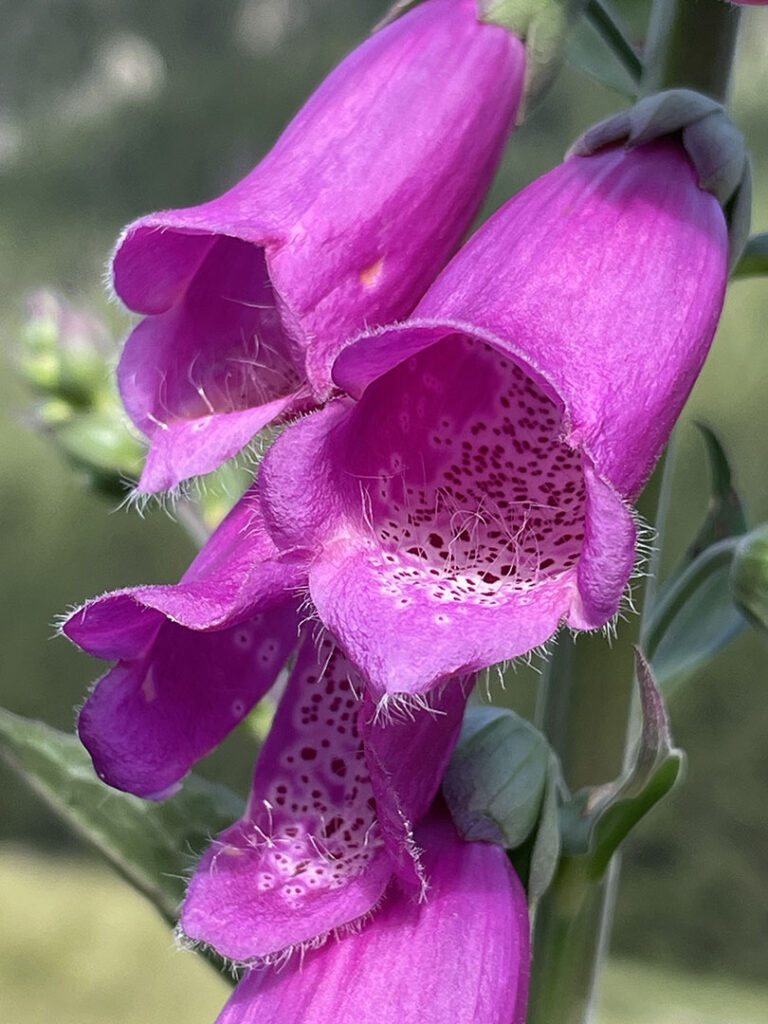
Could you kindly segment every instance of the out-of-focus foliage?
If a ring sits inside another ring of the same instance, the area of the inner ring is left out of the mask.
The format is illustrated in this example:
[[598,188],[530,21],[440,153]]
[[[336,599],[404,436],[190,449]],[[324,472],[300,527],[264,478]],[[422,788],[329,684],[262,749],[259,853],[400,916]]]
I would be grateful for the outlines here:
[[25,780],[76,832],[84,837],[173,924],[185,889],[185,872],[205,850],[210,838],[243,814],[243,803],[227,788],[189,774],[180,793],[158,803],[107,787],[94,773],[88,754],[76,737],[39,722],[29,721],[0,709],[0,757],[24,776]]
[[[8,976],[3,978],[3,1010],[12,1024],[39,1024],[50,1019],[51,1007],[55,1005],[55,1024],[211,1024],[231,990],[199,957],[173,950],[165,923],[106,867],[68,860],[58,865],[41,856],[0,850],[0,902],[4,914],[0,940],[0,962],[9,966]],[[609,961],[605,969],[595,1024],[764,1024],[768,1011],[768,988],[725,979]],[[68,885],[60,884],[65,871]]]
[[[151,510],[145,522],[88,494],[51,448],[24,425],[31,398],[14,379],[12,365],[27,293],[43,284],[96,305],[119,335],[129,321],[100,297],[103,268],[117,233],[126,220],[151,209],[195,203],[226,187],[251,167],[317,82],[384,12],[387,0],[77,0],[0,0],[0,331],[4,340],[0,381],[0,536],[2,540],[2,702],[16,712],[66,728],[99,666],[60,640],[49,640],[53,616],[92,594],[132,583],[173,581],[194,550],[178,524]],[[768,956],[768,824],[763,805],[768,778],[765,643],[749,631],[676,693],[670,709],[676,741],[688,752],[688,777],[639,830],[627,849],[614,944],[624,954],[763,976]],[[764,336],[768,299],[764,277],[734,282],[713,352],[686,414],[713,425],[726,443],[752,522],[768,520],[768,474],[765,469],[768,374]],[[511,143],[485,212],[558,161],[575,136],[625,101],[570,67]],[[754,231],[768,226],[768,10],[748,11],[735,93],[736,119],[748,137],[757,168]],[[667,574],[680,561],[706,510],[709,480],[695,430],[683,425],[663,567]],[[3,772],[2,833],[51,844],[64,842],[62,830]],[[243,733],[229,741],[206,768],[242,791],[246,788],[254,741]],[[618,3],[634,42],[648,13],[645,0]],[[520,671],[511,698],[531,703],[536,675]]]

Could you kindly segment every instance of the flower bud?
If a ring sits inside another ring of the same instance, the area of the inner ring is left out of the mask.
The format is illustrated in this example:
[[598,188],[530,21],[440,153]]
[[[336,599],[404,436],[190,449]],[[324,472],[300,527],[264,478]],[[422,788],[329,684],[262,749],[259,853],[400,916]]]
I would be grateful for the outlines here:
[[762,524],[743,538],[737,546],[731,571],[731,587],[734,600],[738,608],[750,622],[764,630],[768,630],[768,524]]
[[86,407],[92,404],[96,392],[104,386],[108,372],[109,336],[104,324],[88,310],[77,309],[55,292],[42,289],[31,295],[28,304],[28,311],[21,338],[20,366],[29,385],[42,394],[58,397],[77,407]]

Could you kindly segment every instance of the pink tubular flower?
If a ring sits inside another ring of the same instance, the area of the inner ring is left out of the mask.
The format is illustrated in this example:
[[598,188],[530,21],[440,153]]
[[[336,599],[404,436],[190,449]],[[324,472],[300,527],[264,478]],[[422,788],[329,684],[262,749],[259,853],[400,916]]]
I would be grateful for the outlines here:
[[293,960],[287,966],[252,969],[239,985],[216,1024],[390,1024],[418,1021],[422,1024],[525,1024],[529,960],[526,897],[503,849],[482,843],[463,843],[438,806],[416,831],[430,885],[426,899],[418,903],[396,882],[392,883],[378,912],[360,931]]
[[252,495],[247,494],[215,533],[178,585],[133,587],[90,601],[68,618],[62,630],[72,640],[93,656],[117,661],[117,665],[100,680],[79,715],[79,736],[90,752],[99,776],[108,784],[146,798],[162,799],[175,792],[192,764],[213,749],[238,724],[271,686],[297,641],[296,589],[306,583],[302,568],[280,556],[265,531],[260,511]]
[[459,243],[486,191],[517,113],[526,69],[523,43],[503,28],[480,22],[475,0],[427,0],[359,46],[324,82],[258,166],[227,193],[200,206],[148,215],[129,226],[119,243],[113,262],[114,288],[129,308],[145,316],[128,339],[118,372],[121,392],[128,414],[152,442],[139,490],[149,492],[173,486],[191,475],[208,472],[239,451],[268,422],[309,408],[329,396],[331,359],[344,339],[361,330],[408,314]]
[[470,685],[446,687],[430,709],[416,708],[384,724],[376,718],[374,705],[359,692],[362,682],[329,637],[318,643],[306,632],[289,682],[267,741],[260,753],[246,816],[222,834],[204,857],[190,885],[180,924],[187,935],[212,946],[221,954],[236,961],[268,960],[292,948],[316,943],[330,933],[356,924],[377,906],[395,874],[416,898],[424,885],[423,870],[412,835],[413,824],[421,819],[434,799],[457,738]]
[[523,654],[548,640],[562,620],[574,629],[598,629],[615,614],[634,564],[635,528],[628,505],[644,484],[703,363],[719,317],[727,277],[728,241],[724,212],[716,199],[699,187],[693,165],[673,137],[627,150],[617,145],[589,157],[573,156],[528,187],[486,223],[447,267],[406,323],[366,334],[341,352],[333,377],[355,400],[342,398],[287,429],[264,460],[259,481],[266,521],[279,547],[306,547],[310,592],[318,613],[375,694],[424,691],[446,678]]

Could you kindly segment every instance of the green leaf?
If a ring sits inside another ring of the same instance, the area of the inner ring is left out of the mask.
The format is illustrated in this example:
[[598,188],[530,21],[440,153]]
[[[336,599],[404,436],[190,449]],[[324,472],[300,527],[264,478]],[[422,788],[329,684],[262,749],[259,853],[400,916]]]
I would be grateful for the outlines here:
[[547,785],[550,751],[547,741],[531,724],[510,710],[492,707],[470,707],[467,712],[463,731],[443,783],[443,792],[459,832],[468,840],[485,840],[513,849],[521,845],[532,832],[538,820]]
[[743,253],[732,274],[733,279],[743,277],[768,274],[768,232],[764,232],[749,239]]
[[735,551],[730,578],[731,590],[735,604],[752,624],[762,631],[768,631],[768,524],[762,524],[739,541]]
[[555,755],[551,753],[548,769],[547,780],[538,824],[532,848],[528,875],[527,890],[529,905],[535,905],[548,889],[556,871],[561,851],[561,839],[559,813],[560,769],[559,763]]
[[705,443],[710,475],[710,494],[709,507],[704,521],[683,559],[681,568],[689,564],[704,550],[720,540],[745,533],[747,529],[747,522],[743,504],[733,482],[733,476],[728,458],[723,446],[715,432],[705,424],[697,422],[696,425],[700,431]]
[[573,28],[569,37],[567,54],[569,61],[591,77],[626,96],[632,98],[636,96],[643,65],[616,18],[602,0],[590,0],[583,18]]
[[642,643],[661,688],[667,695],[722,649],[744,629],[745,623],[733,600],[729,580],[737,538],[748,529],[743,504],[734,485],[731,467],[725,450],[716,433],[706,425],[697,423],[705,444],[710,478],[710,501],[705,519],[677,568],[651,609],[643,634]]
[[658,684],[667,695],[729,643],[745,626],[745,621],[734,604],[729,583],[731,569],[738,538],[729,538],[707,548],[666,588],[653,607],[643,634],[643,646],[652,665]]
[[227,788],[190,774],[181,793],[162,803],[152,803],[110,788],[97,778],[86,751],[74,735],[63,733],[43,723],[25,719],[0,708],[0,755],[46,802],[70,826],[103,853],[116,869],[154,904],[168,922],[175,922],[189,870],[212,837],[242,814],[244,804]]
[[615,782],[602,786],[582,789],[564,806],[561,815],[564,851],[568,856],[587,857],[589,874],[594,881],[601,878],[617,848],[633,828],[672,787],[678,778],[684,762],[684,754],[673,746],[666,708],[649,666],[642,654],[636,650],[636,662],[642,713],[642,725],[631,767]]
[[618,13],[607,0],[587,0],[585,13],[585,17],[601,35],[616,57],[622,64],[633,82],[639,86],[644,70],[642,60],[636,48],[630,40],[626,28],[622,24]]

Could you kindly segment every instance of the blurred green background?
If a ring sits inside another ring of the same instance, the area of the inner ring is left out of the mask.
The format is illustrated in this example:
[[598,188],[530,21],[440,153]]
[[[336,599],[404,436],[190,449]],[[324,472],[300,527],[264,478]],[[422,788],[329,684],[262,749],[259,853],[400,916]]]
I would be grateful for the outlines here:
[[[388,5],[378,0],[0,0],[0,360],[0,481],[2,705],[66,729],[99,666],[53,635],[53,617],[89,596],[130,583],[175,581],[194,550],[177,522],[152,508],[144,519],[91,493],[29,424],[33,399],[17,379],[17,345],[28,292],[47,284],[102,311],[119,337],[129,320],[106,299],[101,283],[109,250],[123,223],[148,210],[196,203],[220,191],[248,171],[316,83],[367,32]],[[768,1016],[768,893],[768,737],[766,643],[747,632],[675,696],[671,709],[676,740],[690,755],[686,780],[643,825],[624,855],[613,944],[619,962],[606,977],[603,1024],[749,1024]],[[45,1020],[126,1022],[213,1020],[225,990],[202,963],[168,954],[170,939],[145,909],[0,766],[0,920],[0,990],[11,994],[14,1024]],[[673,506],[664,547],[664,565],[671,566],[704,514],[707,479],[701,442],[689,422],[696,417],[714,426],[727,446],[753,523],[768,518],[768,363],[765,342],[768,282],[757,278],[733,285],[714,348],[680,426]],[[558,161],[575,134],[625,103],[621,97],[569,66],[533,117],[515,134],[487,210]],[[768,229],[768,10],[747,11],[736,78],[734,116],[750,142],[756,175],[755,230]],[[236,737],[205,767],[245,792],[253,750],[247,736]],[[643,30],[645,3],[629,0],[622,7],[634,32]],[[521,702],[530,699],[536,676],[520,674]]]

